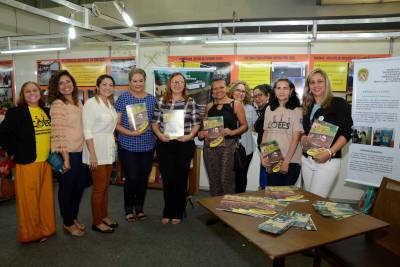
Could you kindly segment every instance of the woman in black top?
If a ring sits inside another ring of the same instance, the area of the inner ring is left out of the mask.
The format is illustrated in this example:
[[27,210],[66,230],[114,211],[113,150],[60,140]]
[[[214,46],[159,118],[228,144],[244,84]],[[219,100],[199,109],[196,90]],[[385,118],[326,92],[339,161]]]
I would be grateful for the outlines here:
[[326,73],[321,69],[314,69],[307,77],[303,95],[303,126],[305,135],[301,138],[303,143],[306,139],[314,120],[324,121],[335,125],[339,127],[337,132],[329,149],[327,149],[311,157],[303,153],[302,162],[302,173],[305,190],[314,193],[323,197],[327,197],[333,185],[340,170],[340,166],[341,150],[351,138],[352,128],[353,122],[351,116],[351,109],[347,102],[343,99],[338,97],[334,97],[332,93],[329,79]]
[[216,196],[235,193],[234,153],[236,140],[241,134],[245,132],[248,128],[243,105],[239,102],[235,101],[227,96],[227,87],[224,79],[214,79],[211,86],[214,99],[214,103],[209,103],[206,107],[206,114],[205,119],[217,116],[222,116],[224,120],[224,129],[222,133],[225,139],[225,143],[211,148],[207,139],[207,131],[200,131],[198,135],[200,139],[206,138],[203,151],[204,161],[208,176],[210,185],[210,192],[212,196]]

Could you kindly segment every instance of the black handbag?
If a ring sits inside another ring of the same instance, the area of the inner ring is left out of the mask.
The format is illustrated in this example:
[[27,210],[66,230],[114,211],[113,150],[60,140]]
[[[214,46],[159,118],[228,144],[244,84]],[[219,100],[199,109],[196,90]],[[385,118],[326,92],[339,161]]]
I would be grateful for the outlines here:
[[246,170],[246,153],[245,149],[241,143],[237,142],[236,141],[236,146],[234,154],[234,170],[238,172],[241,172]]

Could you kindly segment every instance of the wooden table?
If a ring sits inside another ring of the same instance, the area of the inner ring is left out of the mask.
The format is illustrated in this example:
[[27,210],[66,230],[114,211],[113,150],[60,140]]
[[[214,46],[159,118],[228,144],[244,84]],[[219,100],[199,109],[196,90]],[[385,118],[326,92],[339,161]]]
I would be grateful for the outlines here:
[[[293,203],[288,206],[285,211],[293,210],[310,213],[318,231],[308,231],[291,228],[286,232],[277,236],[259,231],[257,226],[267,219],[259,219],[248,216],[217,210],[216,208],[219,204],[222,197],[212,197],[199,200],[199,203],[220,219],[227,224],[260,249],[273,261],[273,266],[284,266],[285,262],[285,256],[319,247],[323,245],[366,233],[371,231],[389,226],[389,224],[380,220],[364,214],[357,215],[338,221],[332,218],[326,218],[318,214],[311,205],[316,200],[327,200],[308,192],[302,192],[304,199],[310,200],[304,203]],[[263,191],[257,192],[243,193],[240,195],[263,196]]]

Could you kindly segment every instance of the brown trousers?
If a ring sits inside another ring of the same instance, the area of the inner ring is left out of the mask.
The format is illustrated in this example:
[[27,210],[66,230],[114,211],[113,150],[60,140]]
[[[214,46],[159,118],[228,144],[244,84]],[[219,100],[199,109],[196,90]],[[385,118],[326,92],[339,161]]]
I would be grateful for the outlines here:
[[18,238],[19,242],[24,243],[39,240],[44,237],[48,237],[54,234],[56,230],[52,174],[51,166],[46,162],[35,162],[28,164],[16,164],[15,186],[16,192],[16,196],[17,212],[19,220],[19,231]]
[[93,224],[98,225],[102,223],[102,220],[108,216],[108,187],[112,170],[112,164],[108,164],[104,165],[99,165],[94,169],[91,170],[92,180],[93,180],[92,197],[92,208]]

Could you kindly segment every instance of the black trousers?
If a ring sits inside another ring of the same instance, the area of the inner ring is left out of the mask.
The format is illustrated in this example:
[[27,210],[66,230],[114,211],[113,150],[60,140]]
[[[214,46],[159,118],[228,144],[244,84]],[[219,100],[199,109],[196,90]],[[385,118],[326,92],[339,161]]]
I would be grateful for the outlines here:
[[70,226],[74,224],[74,220],[78,217],[79,207],[85,186],[87,185],[90,178],[89,170],[87,165],[82,163],[82,152],[70,152],[69,155],[71,169],[65,173],[62,174],[59,180],[59,186],[58,197],[61,215],[65,226]]
[[244,171],[235,173],[235,192],[238,193],[242,193],[246,191],[247,183],[247,175],[249,167],[250,164],[253,156],[253,153],[252,153],[246,156],[246,167]]
[[119,146],[119,155],[124,173],[125,177],[124,190],[124,208],[126,214],[132,213],[134,209],[136,214],[143,212],[143,208],[147,189],[148,177],[151,171],[153,158],[154,154],[154,150],[147,151],[143,152],[132,152],[125,149]]
[[182,219],[186,203],[188,180],[188,174],[190,167],[190,163],[193,157],[195,149],[194,141],[185,142],[181,142],[174,140],[167,142],[162,142],[158,140],[157,143],[156,148],[163,184],[165,207],[164,205],[163,217],[171,219]]

